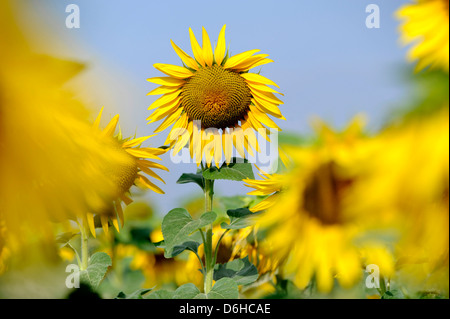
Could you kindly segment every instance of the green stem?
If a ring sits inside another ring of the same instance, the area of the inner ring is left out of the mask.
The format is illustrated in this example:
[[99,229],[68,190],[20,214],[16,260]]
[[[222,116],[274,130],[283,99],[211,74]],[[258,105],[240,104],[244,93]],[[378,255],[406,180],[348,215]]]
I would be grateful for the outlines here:
[[384,276],[380,275],[379,281],[380,287],[378,290],[379,290],[380,296],[383,296],[388,290],[386,286],[386,284]]
[[[207,295],[211,291],[213,284],[213,278],[215,262],[213,255],[212,239],[213,233],[213,224],[206,226],[206,238],[204,238],[205,263],[204,286],[204,291]],[[213,203],[214,189],[213,191],[214,184],[213,180],[204,179],[205,185],[204,191],[205,195],[205,211],[208,212],[212,211]]]
[[80,230],[81,236],[81,261],[80,270],[86,270],[88,266],[89,253],[88,252],[88,240],[89,234],[88,232],[82,223],[79,223]]
[[207,294],[211,291],[213,284],[214,265],[212,257],[213,252],[212,251],[212,230],[213,229],[209,228],[206,233],[205,252],[205,263],[206,269],[204,281],[204,290],[205,294]]

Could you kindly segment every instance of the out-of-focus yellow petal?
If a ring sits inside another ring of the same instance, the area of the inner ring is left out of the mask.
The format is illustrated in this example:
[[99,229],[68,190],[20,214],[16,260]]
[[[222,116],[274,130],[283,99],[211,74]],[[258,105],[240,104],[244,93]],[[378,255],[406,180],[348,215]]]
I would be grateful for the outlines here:
[[102,132],[103,136],[113,136],[114,133],[116,129],[119,120],[119,116],[118,114],[113,117],[113,118],[108,124]]

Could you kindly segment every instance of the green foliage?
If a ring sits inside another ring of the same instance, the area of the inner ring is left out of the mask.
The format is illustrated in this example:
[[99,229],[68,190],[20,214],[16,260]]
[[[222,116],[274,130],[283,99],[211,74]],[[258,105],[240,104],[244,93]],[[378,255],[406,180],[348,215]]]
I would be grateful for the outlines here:
[[220,226],[224,229],[240,229],[248,227],[252,225],[253,224],[253,220],[252,218],[255,214],[251,212],[248,208],[240,208],[238,209],[228,210],[227,213],[230,219],[230,224],[223,222]]
[[215,268],[214,275],[214,280],[218,281],[223,278],[229,278],[235,281],[237,285],[246,285],[250,284],[254,282],[258,279],[259,275],[257,270],[255,266],[250,262],[248,256],[242,259],[237,259],[224,264],[217,264]]
[[202,174],[200,173],[195,174],[189,173],[183,173],[179,179],[177,180],[177,184],[181,184],[194,183],[201,187],[202,189],[203,190],[204,190],[205,184],[205,182]]
[[220,168],[214,167],[208,168],[203,171],[203,178],[211,180],[224,180],[241,181],[247,178],[254,179],[254,173],[253,175],[252,165],[246,160],[239,159],[233,158],[232,163],[228,164],[224,163]]
[[391,291],[386,291],[381,297],[381,299],[404,299],[404,295],[398,290],[389,290]]
[[394,111],[388,114],[386,122],[387,125],[394,123],[397,121],[401,122],[405,120],[421,118],[448,107],[449,95],[449,77],[448,73],[440,70],[428,70],[425,72],[416,73],[412,78],[411,75],[412,71],[408,68],[405,73],[406,74],[406,78],[410,83],[410,99],[394,108]]
[[190,283],[179,287],[175,292],[172,299],[238,299],[239,295],[238,287],[235,281],[229,278],[222,278],[216,282],[210,292],[206,294],[201,292],[194,284]]
[[201,228],[214,222],[217,216],[215,212],[208,212],[202,215],[199,220],[194,220],[184,208],[177,208],[170,211],[164,218],[162,224],[162,229],[165,245],[165,257],[168,258],[172,256],[175,246],[182,245],[190,240],[189,235],[190,235]]
[[236,282],[229,278],[223,278],[218,280],[208,294],[202,293],[195,285],[191,283],[185,284],[181,286],[174,291],[161,290],[155,291],[151,293],[144,298],[149,299],[237,299],[239,296],[238,286],[237,286]]
[[112,266],[112,261],[108,254],[102,252],[98,252],[93,254],[89,260],[87,269],[80,272],[80,281],[90,286],[95,290],[99,285],[105,276],[108,269],[108,267]]
[[200,243],[195,241],[188,241],[180,245],[175,246],[173,249],[171,257],[175,257],[180,254],[184,251],[187,250],[191,251],[196,254],[198,253],[198,248],[200,245]]
[[150,292],[153,289],[140,289],[128,295],[123,292],[121,292],[117,295],[116,299],[144,299],[144,295]]

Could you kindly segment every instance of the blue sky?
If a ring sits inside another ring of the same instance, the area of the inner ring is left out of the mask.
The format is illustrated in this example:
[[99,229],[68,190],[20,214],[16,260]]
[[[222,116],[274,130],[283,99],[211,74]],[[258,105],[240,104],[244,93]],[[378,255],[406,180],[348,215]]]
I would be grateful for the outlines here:
[[[393,106],[404,98],[408,89],[402,79],[402,71],[405,67],[406,48],[400,47],[398,39],[398,23],[393,14],[406,0],[376,0],[254,1],[247,0],[214,2],[208,1],[157,1],[141,0],[119,1],[93,0],[27,0],[29,10],[18,12],[23,21],[29,24],[34,33],[30,37],[42,51],[87,63],[87,71],[73,82],[73,88],[89,86],[88,92],[80,93],[95,114],[104,104],[106,121],[116,113],[120,113],[122,128],[126,134],[150,135],[159,123],[147,126],[145,120],[151,112],[146,109],[157,97],[145,95],[155,87],[145,79],[161,75],[152,65],[156,63],[180,64],[180,60],[171,47],[170,38],[187,52],[191,53],[188,30],[189,26],[201,39],[201,26],[206,28],[212,41],[216,41],[221,27],[226,24],[226,40],[232,54],[256,48],[269,55],[276,62],[261,67],[261,73],[278,83],[284,95],[281,109],[288,121],[277,121],[281,129],[305,134],[311,131],[309,125],[312,116],[318,116],[337,127],[342,127],[357,113],[366,113],[371,131],[378,128]],[[164,214],[190,195],[200,193],[188,186],[174,184],[181,172],[195,172],[195,164],[171,164],[167,156],[165,163],[172,172],[161,174],[168,184],[163,187],[167,195],[148,194],[147,198],[153,202],[160,214]],[[380,7],[381,24],[379,29],[366,29],[366,6],[373,3]],[[67,4],[77,4],[80,9],[80,29],[67,29],[65,25]],[[237,182],[220,182],[216,192],[227,196],[246,193],[247,189]],[[52,45],[42,46],[39,35],[49,33],[54,35]],[[154,147],[163,142],[167,133],[163,133],[155,139]]]

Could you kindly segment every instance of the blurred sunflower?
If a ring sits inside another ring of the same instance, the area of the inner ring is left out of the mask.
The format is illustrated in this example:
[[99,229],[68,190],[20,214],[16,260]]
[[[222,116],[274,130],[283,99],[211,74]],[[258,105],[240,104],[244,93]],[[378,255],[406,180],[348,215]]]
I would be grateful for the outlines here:
[[398,18],[405,21],[400,28],[401,34],[401,41],[406,44],[414,43],[415,45],[409,53],[409,58],[412,62],[418,60],[416,70],[421,70],[427,67],[445,69],[448,73],[449,67],[449,0],[414,0],[414,3],[403,6],[397,13]]
[[0,92],[0,200],[0,220],[5,228],[7,245],[17,245],[22,241],[25,247],[30,247],[32,241],[54,242],[52,222],[80,217],[90,210],[101,210],[112,199],[115,192],[114,186],[110,178],[103,173],[103,167],[119,164],[124,159],[123,154],[114,149],[108,148],[105,138],[94,132],[89,121],[89,112],[81,102],[74,99],[72,92],[64,88],[65,83],[78,74],[84,68],[81,64],[34,53],[14,18],[12,3],[3,0],[0,4]]
[[449,119],[448,107],[443,110],[427,117],[416,118],[387,128],[378,136],[378,150],[373,153],[372,159],[359,166],[360,173],[365,175],[364,179],[355,184],[351,196],[361,199],[347,208],[351,214],[366,214],[366,222],[395,229],[399,238],[395,246],[396,267],[402,274],[402,282],[414,282],[417,289],[438,289],[448,295],[449,235]]
[[[283,274],[292,279],[298,288],[304,289],[314,277],[320,292],[329,292],[333,287],[335,277],[343,287],[352,287],[362,277],[362,263],[358,246],[355,241],[362,231],[359,227],[357,216],[346,215],[345,203],[349,190],[358,177],[353,170],[370,152],[371,147],[367,147],[362,132],[363,123],[362,118],[357,118],[341,133],[336,133],[322,122],[315,122],[319,135],[318,143],[308,147],[290,147],[285,149],[292,160],[290,170],[282,178],[275,176],[272,181],[269,175],[262,182],[246,181],[247,185],[257,189],[253,193],[259,195],[270,195],[275,191],[277,201],[270,198],[255,208],[266,208],[257,221],[258,225],[267,232],[267,240],[271,245],[272,258],[281,264]],[[382,256],[390,260],[377,260],[378,264],[393,264],[389,256]],[[368,255],[373,257],[373,250],[369,250]]]
[[[164,194],[163,190],[149,180],[144,174],[146,174],[164,183],[163,179],[155,173],[152,169],[158,169],[169,170],[164,166],[149,160],[162,160],[158,156],[165,153],[167,149],[159,148],[141,147],[140,145],[154,135],[136,138],[123,138],[120,129],[118,134],[114,136],[119,119],[119,115],[115,115],[102,131],[101,134],[104,138],[108,138],[112,149],[115,149],[123,154],[123,161],[118,165],[110,166],[106,166],[105,174],[110,177],[114,184],[116,189],[115,196],[113,202],[113,209],[109,210],[104,210],[98,213],[102,227],[105,233],[108,233],[108,227],[110,219],[118,232],[119,230],[118,218],[123,228],[124,216],[122,206],[122,201],[127,205],[132,202],[130,189],[134,184],[151,190],[160,194]],[[92,234],[95,238],[95,228],[94,213],[87,213],[86,219]],[[98,129],[103,110],[102,108],[93,125],[95,129]]]
[[209,167],[214,159],[216,166],[220,165],[223,151],[227,163],[231,162],[233,145],[242,157],[246,157],[244,149],[253,154],[252,148],[259,152],[259,147],[255,130],[269,140],[269,133],[266,127],[279,130],[278,126],[268,116],[284,119],[278,107],[282,102],[273,93],[282,94],[267,85],[278,86],[274,82],[259,74],[249,73],[250,69],[272,62],[265,54],[255,54],[260,50],[251,50],[229,57],[226,49],[224,25],[220,32],[214,52],[207,32],[203,27],[203,43],[202,48],[198,43],[193,32],[189,29],[191,44],[194,58],[190,57],[171,40],[173,48],[183,62],[184,67],[166,64],[154,64],[155,68],[169,76],[167,77],[155,77],[147,80],[161,86],[151,91],[149,95],[164,94],[151,104],[149,109],[156,109],[147,120],[154,122],[166,118],[154,132],[160,132],[174,124],[165,143],[174,147],[175,155],[190,141],[190,155],[199,165],[203,157]]
[[256,189],[253,191],[248,193],[248,195],[261,196],[267,196],[261,202],[254,206],[249,209],[253,212],[256,212],[268,209],[276,203],[279,199],[279,193],[281,192],[283,185],[283,175],[279,174],[274,174],[270,175],[261,171],[261,175],[259,172],[258,174],[263,180],[244,179],[243,181],[245,186]]
[[[126,258],[131,257],[130,269],[135,270],[140,270],[145,278],[142,287],[153,287],[156,285],[161,286],[175,284],[178,286],[189,282],[190,274],[186,271],[187,261],[179,258],[174,258],[168,259],[164,257],[164,252],[162,251],[151,252],[139,249],[139,248],[133,245],[129,245],[119,244],[116,248],[115,260],[120,260]],[[201,278],[201,273],[196,269],[198,272]]]
[[[217,257],[217,264],[223,264],[237,259],[248,258],[251,263],[256,266],[260,278],[266,276],[265,280],[258,283],[258,286],[267,284],[269,279],[273,279],[279,265],[276,261],[271,259],[268,249],[264,246],[267,244],[264,240],[260,240],[257,227],[249,227],[235,231],[223,237],[218,246],[217,245],[219,239],[225,231],[218,224],[212,229],[217,236],[213,236],[213,247],[218,248]],[[185,271],[188,281],[186,282],[192,282],[199,286],[203,283],[203,277],[199,270],[201,266],[197,257],[193,254],[189,254],[185,267]],[[198,250],[199,257],[204,261],[204,249],[202,244]],[[264,291],[259,293],[265,293],[274,292],[269,288],[273,286],[269,284],[270,287],[265,287]],[[252,291],[254,295],[257,293]],[[180,281],[178,284],[182,284]]]

